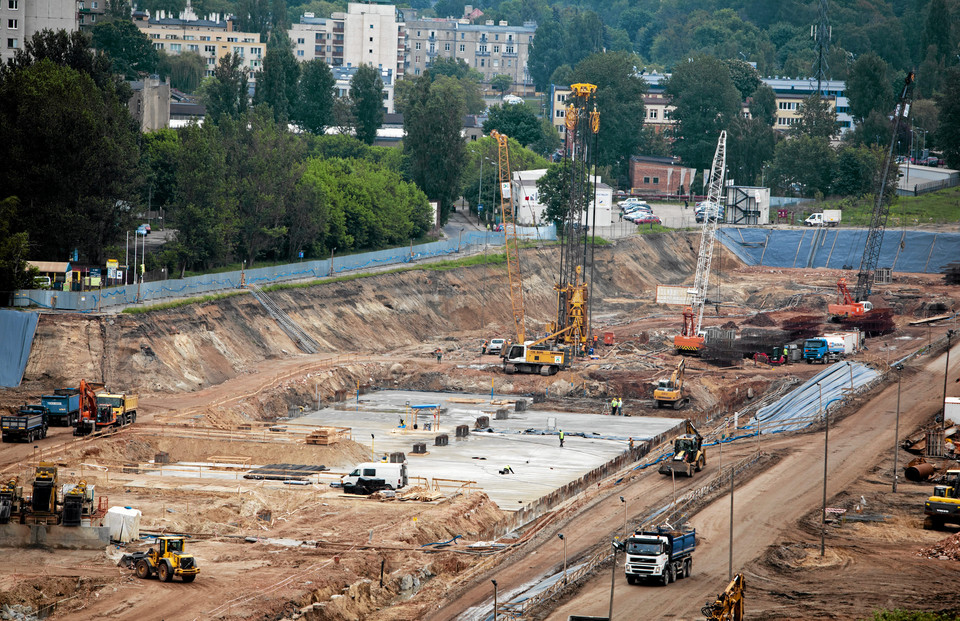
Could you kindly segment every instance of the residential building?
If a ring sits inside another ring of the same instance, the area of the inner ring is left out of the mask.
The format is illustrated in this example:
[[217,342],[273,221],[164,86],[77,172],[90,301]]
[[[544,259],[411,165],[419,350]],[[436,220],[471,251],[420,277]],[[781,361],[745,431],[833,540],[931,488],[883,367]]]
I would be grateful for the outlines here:
[[632,193],[637,194],[678,194],[689,193],[689,187],[696,173],[694,168],[685,167],[679,164],[677,159],[670,157],[632,156],[630,160],[629,171]]
[[17,50],[23,47],[25,41],[29,39],[36,33],[44,29],[74,31],[79,29],[78,11],[79,7],[77,0],[0,0],[0,62],[5,62],[13,57]]
[[[358,66],[339,66],[331,68],[336,84],[335,88],[337,97],[348,97],[350,89],[350,83],[357,71]],[[388,114],[394,114],[394,95],[395,81],[392,69],[385,69],[380,67],[380,77],[384,84],[383,105],[384,112]]]
[[96,25],[97,21],[102,19],[106,12],[106,0],[81,0],[77,2],[78,20],[78,24],[80,29],[84,31],[90,31]]
[[[536,182],[546,173],[548,169],[534,169],[522,171],[513,171],[511,186],[515,213],[518,225],[539,225],[544,223],[546,206],[540,203]],[[595,176],[591,176],[590,182],[596,186],[596,214],[594,215],[593,200],[588,209],[581,215],[581,224],[592,226],[610,226],[614,220],[613,189]]]
[[301,18],[287,33],[294,44],[294,54],[299,61],[304,62],[316,59],[322,60],[332,67],[354,67],[365,64],[390,72],[397,79],[402,78],[405,70],[404,55],[405,29],[395,5],[348,3],[347,12],[334,12],[329,18],[316,16],[312,13],[305,13]]
[[533,84],[527,69],[528,52],[536,30],[535,22],[527,22],[520,26],[511,26],[504,20],[495,25],[492,20],[488,20],[482,25],[471,24],[467,19],[420,19],[406,22],[406,72],[418,76],[438,58],[454,58],[464,60],[469,66],[482,74],[484,81],[488,83],[493,76],[499,74],[509,75],[513,81],[512,92],[519,94],[533,94]]
[[243,60],[243,67],[247,73],[249,85],[255,84],[255,73],[261,70],[266,47],[259,33],[236,32],[232,18],[221,20],[216,15],[211,19],[187,19],[159,17],[134,17],[135,24],[153,42],[154,48],[172,55],[178,55],[185,52],[195,52],[205,59],[206,67],[206,76],[211,76],[220,59],[229,54],[238,54]]

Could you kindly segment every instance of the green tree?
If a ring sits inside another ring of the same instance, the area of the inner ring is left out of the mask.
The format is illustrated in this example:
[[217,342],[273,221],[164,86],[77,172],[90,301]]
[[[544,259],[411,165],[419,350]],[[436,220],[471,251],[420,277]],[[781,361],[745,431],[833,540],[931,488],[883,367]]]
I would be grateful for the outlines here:
[[0,185],[4,196],[17,196],[21,205],[10,231],[29,233],[32,256],[46,258],[64,257],[76,247],[87,260],[99,263],[105,246],[120,238],[130,219],[130,209],[138,194],[139,131],[127,108],[127,104],[109,84],[101,91],[91,76],[45,58],[33,64],[7,65],[0,74]]
[[[493,214],[500,209],[498,157],[498,144],[492,137],[486,136],[468,144],[466,148],[468,162],[465,166],[461,181],[461,195],[469,201],[471,213],[477,214],[478,200],[486,207],[482,215],[491,221]],[[508,145],[511,171],[546,169],[549,165],[548,161],[530,149],[525,148],[508,135]],[[519,222],[532,222],[532,214],[523,211],[522,203],[518,215]],[[516,201],[523,203],[522,198],[518,197]],[[481,168],[481,160],[484,164]]]
[[862,121],[868,117],[871,111],[875,110],[884,114],[888,114],[893,106],[894,97],[893,90],[887,69],[887,65],[877,54],[869,53],[860,56],[852,66],[846,85],[846,92],[849,99],[851,112],[858,122]]
[[384,113],[383,105],[384,93],[384,86],[379,71],[370,65],[362,64],[358,68],[350,83],[350,94],[357,138],[368,144],[373,144],[376,138],[377,131],[383,123]]
[[775,122],[777,108],[776,95],[772,88],[767,84],[761,83],[752,94],[749,107],[751,117],[757,119],[761,120],[767,125],[772,127]]
[[549,156],[563,145],[556,128],[552,124],[549,119],[539,119],[541,130],[540,138],[529,144],[528,147],[535,153],[545,157]]
[[185,10],[186,4],[186,0],[142,0],[136,4],[140,9],[149,11],[151,15],[155,15],[158,11],[163,11],[174,16]]
[[721,61],[727,68],[731,79],[740,94],[741,100],[745,100],[755,92],[762,84],[759,73],[753,66],[748,63],[738,59],[730,59]]
[[248,99],[247,92],[247,75],[242,65],[243,57],[231,53],[223,56],[214,71],[214,75],[203,82],[200,92],[200,97],[206,108],[206,119],[217,124],[224,116],[235,117],[246,111]]
[[270,37],[263,63],[263,69],[257,73],[257,83],[253,101],[255,105],[264,103],[270,106],[277,121],[285,122],[291,118],[293,109],[297,102],[298,86],[300,74],[300,67],[293,53],[293,46],[284,30],[275,30]]
[[623,187],[629,178],[629,159],[636,153],[641,140],[641,131],[645,114],[643,99],[647,86],[645,81],[635,72],[640,60],[634,54],[623,52],[609,52],[590,55],[575,66],[574,79],[578,82],[585,82],[597,85],[595,96],[596,108],[600,115],[598,139],[597,165],[611,167],[614,182]]
[[[456,79],[460,86],[465,100],[467,114],[480,114],[487,107],[480,92],[480,85],[483,80],[483,75],[479,72],[470,68],[463,59],[443,58],[438,58],[431,65],[428,72],[432,81],[444,76]],[[400,95],[395,95],[395,100],[399,99]]]
[[538,25],[533,41],[529,47],[527,67],[536,89],[540,91],[547,91],[550,85],[550,79],[555,70],[563,64],[572,64],[567,62],[564,47],[566,35],[563,25],[559,22],[559,15],[555,10],[553,18],[546,22]]
[[543,130],[541,123],[532,110],[526,104],[503,104],[490,107],[487,120],[483,124],[483,133],[490,134],[493,129],[517,140],[521,145],[526,146],[542,138]]
[[416,79],[416,88],[409,100],[404,113],[404,152],[409,158],[412,179],[429,198],[439,202],[439,225],[447,221],[451,207],[459,194],[459,181],[465,162],[465,145],[461,134],[463,117],[466,108],[462,90],[457,82],[450,78],[442,77],[431,83],[429,72]]
[[206,62],[197,52],[185,52],[178,55],[169,55],[161,52],[158,63],[158,72],[163,79],[169,77],[171,87],[187,93],[193,93],[197,91],[203,79],[206,69]]
[[798,112],[800,121],[791,131],[795,134],[802,134],[817,137],[830,138],[836,134],[838,129],[835,112],[829,101],[821,97],[816,93],[807,98],[800,104]]
[[491,87],[498,91],[502,94],[507,92],[511,87],[513,83],[513,80],[511,76],[507,74],[497,74],[491,77]]
[[927,16],[923,36],[923,48],[927,49],[932,46],[935,48],[934,58],[938,63],[943,64],[951,53],[951,24],[955,24],[956,17],[952,17],[945,0],[932,0],[927,8]]
[[[144,181],[142,193],[142,203],[154,211],[161,208],[169,209],[173,203],[177,190],[176,186],[178,165],[182,154],[180,134],[171,129],[161,129],[143,134],[141,148],[142,177]],[[173,215],[168,212],[167,218]]]
[[30,268],[27,261],[29,254],[29,233],[25,231],[13,232],[10,226],[14,221],[19,210],[19,201],[15,196],[0,200],[0,292],[4,293],[4,298],[0,298],[0,305],[12,305],[13,291],[33,288],[33,281],[38,272],[37,268]]
[[332,122],[333,109],[336,83],[330,68],[326,63],[319,59],[315,59],[304,64],[301,71],[297,100],[294,109],[293,119],[304,130],[317,135],[322,135]]
[[827,138],[803,135],[781,141],[776,147],[774,158],[770,166],[770,185],[779,192],[796,191],[803,196],[812,197],[818,194],[825,195],[829,193],[833,180],[836,155]]
[[705,56],[700,56],[677,65],[665,88],[666,94],[672,98],[675,109],[671,116],[675,120],[674,135],[674,153],[682,158],[684,165],[699,169],[705,169],[710,167],[721,130],[726,129],[739,115],[741,104],[739,93],[732,81],[724,64],[717,59]]
[[857,198],[874,193],[879,185],[877,177],[882,157],[883,149],[871,149],[865,146],[857,147],[849,146],[841,149],[837,155],[835,179],[832,192],[841,196],[851,196]]
[[939,125],[936,131],[936,144],[940,146],[948,167],[955,169],[960,168],[960,69],[954,67],[947,70],[944,91],[936,97],[939,113],[938,119]]
[[739,185],[759,184],[764,163],[772,159],[774,155],[776,144],[776,134],[772,127],[759,118],[747,119],[740,117],[733,121],[728,131],[727,164],[730,175]]
[[268,36],[272,19],[272,4],[271,0],[238,0],[235,5],[235,15],[237,20],[236,28],[242,32],[253,32],[260,33],[263,41]]
[[92,28],[92,46],[107,54],[111,59],[114,72],[122,75],[129,80],[135,80],[141,76],[154,72],[157,66],[158,55],[152,44],[145,34],[129,20],[108,20],[99,22]]
[[[571,182],[574,174],[583,174],[583,169],[575,168],[571,160],[566,159],[558,163],[550,165],[545,174],[537,180],[536,185],[540,202],[544,207],[544,218],[549,222],[554,223],[561,234],[564,229],[563,225],[568,219],[570,191]],[[586,195],[591,197],[593,193],[592,184],[585,179]],[[574,221],[579,223],[579,217],[574,216]],[[581,206],[585,209],[586,205]]]

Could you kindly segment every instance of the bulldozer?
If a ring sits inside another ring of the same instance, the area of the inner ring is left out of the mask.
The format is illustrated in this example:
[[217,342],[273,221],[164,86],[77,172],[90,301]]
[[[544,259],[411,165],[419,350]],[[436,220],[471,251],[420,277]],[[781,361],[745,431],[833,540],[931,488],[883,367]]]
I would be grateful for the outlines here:
[[922,528],[929,530],[940,530],[945,523],[960,524],[960,470],[946,470],[943,484],[934,486],[933,495],[926,500],[924,510],[926,517]]
[[117,565],[134,569],[137,576],[142,579],[147,579],[156,574],[161,582],[171,582],[174,576],[179,576],[183,582],[193,582],[200,571],[194,556],[184,553],[185,538],[181,536],[161,536],[156,539],[157,548],[151,548],[146,552],[139,552],[123,555]]
[[683,384],[684,384],[685,360],[681,359],[676,368],[668,379],[660,379],[654,392],[654,398],[658,408],[667,407],[671,407],[674,409],[679,409],[689,402],[689,398],[684,395]]
[[674,453],[672,457],[664,460],[658,470],[662,474],[669,475],[673,473],[683,474],[691,478],[694,473],[702,470],[705,465],[705,452],[702,447],[703,438],[688,419],[685,423],[685,432],[674,439]]

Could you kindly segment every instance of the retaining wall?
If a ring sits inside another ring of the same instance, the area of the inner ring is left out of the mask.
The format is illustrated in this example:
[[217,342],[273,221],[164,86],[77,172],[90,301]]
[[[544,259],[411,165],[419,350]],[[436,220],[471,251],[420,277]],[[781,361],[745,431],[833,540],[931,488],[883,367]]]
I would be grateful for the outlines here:
[[31,547],[65,549],[84,549],[99,550],[110,544],[109,527],[71,527],[40,525],[2,524],[0,528],[0,547],[17,548],[27,548]]

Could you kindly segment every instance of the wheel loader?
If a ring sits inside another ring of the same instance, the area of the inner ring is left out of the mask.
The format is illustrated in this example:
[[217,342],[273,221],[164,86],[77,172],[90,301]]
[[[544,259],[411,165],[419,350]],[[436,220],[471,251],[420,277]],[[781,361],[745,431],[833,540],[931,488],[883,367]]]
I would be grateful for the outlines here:
[[146,552],[139,552],[123,555],[118,565],[134,569],[137,576],[142,579],[147,579],[154,575],[164,582],[171,582],[174,576],[179,576],[183,582],[192,582],[200,572],[195,557],[184,553],[185,538],[174,536],[161,536],[156,539],[157,548],[151,548]]
[[688,419],[685,423],[685,433],[676,437],[674,441],[674,456],[665,459],[658,468],[659,473],[669,475],[673,473],[682,474],[688,477],[692,477],[694,473],[702,470],[705,465],[705,452],[702,446],[703,438]]

